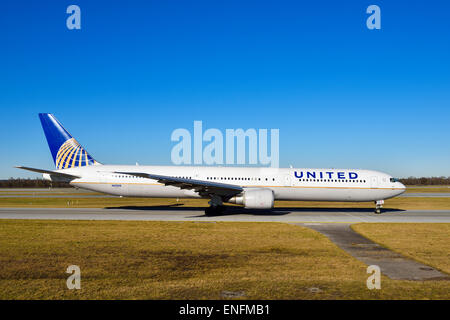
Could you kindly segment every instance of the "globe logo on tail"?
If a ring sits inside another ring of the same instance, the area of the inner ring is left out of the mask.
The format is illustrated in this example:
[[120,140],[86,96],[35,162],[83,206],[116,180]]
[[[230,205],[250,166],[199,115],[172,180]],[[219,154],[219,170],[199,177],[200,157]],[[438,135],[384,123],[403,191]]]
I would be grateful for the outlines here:
[[87,166],[96,164],[96,162],[83,148],[73,137],[61,145],[58,151],[56,158],[56,169],[64,169],[78,167]]

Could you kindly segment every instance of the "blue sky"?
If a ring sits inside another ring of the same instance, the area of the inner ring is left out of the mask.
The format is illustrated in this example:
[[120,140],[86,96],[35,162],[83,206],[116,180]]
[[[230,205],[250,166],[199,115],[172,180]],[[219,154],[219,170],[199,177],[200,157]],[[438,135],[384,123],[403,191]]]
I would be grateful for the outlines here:
[[[280,166],[365,168],[381,170],[396,176],[450,176],[450,26],[448,21],[449,1],[134,1],[18,1],[3,2],[0,14],[0,104],[3,120],[0,126],[0,178],[36,176],[13,168],[17,164],[49,169],[54,167],[37,114],[41,112],[52,112],[88,151],[100,162],[115,164],[171,164],[170,153],[175,143],[170,141],[171,132],[177,128],[193,129],[193,120],[202,120],[205,128],[280,128]],[[381,7],[381,30],[367,30],[365,9],[373,3]],[[76,3],[81,9],[81,30],[67,30],[66,25],[66,7]]]

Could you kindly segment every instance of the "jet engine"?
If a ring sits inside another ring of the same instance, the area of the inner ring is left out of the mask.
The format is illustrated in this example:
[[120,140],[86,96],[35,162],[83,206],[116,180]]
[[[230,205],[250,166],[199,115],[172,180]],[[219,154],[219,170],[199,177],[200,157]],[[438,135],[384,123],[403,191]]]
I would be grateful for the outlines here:
[[274,202],[274,195],[272,190],[267,189],[255,188],[250,188],[252,189],[247,189],[240,195],[231,198],[228,202],[236,204],[240,204],[249,209],[269,209],[273,208]]

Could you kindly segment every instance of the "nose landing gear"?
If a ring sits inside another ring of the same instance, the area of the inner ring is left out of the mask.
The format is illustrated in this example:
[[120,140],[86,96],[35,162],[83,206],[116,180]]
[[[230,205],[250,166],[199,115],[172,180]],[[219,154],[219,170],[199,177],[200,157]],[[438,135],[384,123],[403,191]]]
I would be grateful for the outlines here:
[[381,209],[384,203],[384,200],[378,200],[376,201],[375,202],[376,206],[375,210],[375,214],[381,214]]

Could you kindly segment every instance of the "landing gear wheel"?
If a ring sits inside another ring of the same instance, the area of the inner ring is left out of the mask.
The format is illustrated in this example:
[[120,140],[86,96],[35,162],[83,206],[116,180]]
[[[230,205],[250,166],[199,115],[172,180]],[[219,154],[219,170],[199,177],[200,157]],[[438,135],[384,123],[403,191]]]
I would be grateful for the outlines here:
[[375,210],[375,214],[381,214],[381,209],[384,203],[384,200],[378,200],[376,201],[375,202],[376,206]]

